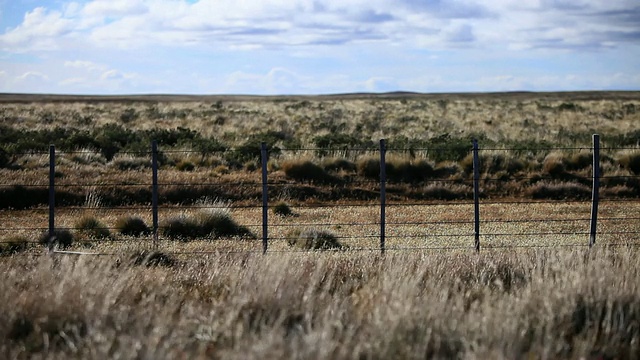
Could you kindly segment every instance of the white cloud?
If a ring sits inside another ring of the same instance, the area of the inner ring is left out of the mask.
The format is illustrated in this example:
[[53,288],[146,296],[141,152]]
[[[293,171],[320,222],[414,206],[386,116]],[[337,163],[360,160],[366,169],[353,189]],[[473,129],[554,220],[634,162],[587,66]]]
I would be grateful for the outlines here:
[[32,80],[47,81],[49,80],[49,76],[40,72],[34,71],[29,71],[17,77],[17,80],[23,81]]

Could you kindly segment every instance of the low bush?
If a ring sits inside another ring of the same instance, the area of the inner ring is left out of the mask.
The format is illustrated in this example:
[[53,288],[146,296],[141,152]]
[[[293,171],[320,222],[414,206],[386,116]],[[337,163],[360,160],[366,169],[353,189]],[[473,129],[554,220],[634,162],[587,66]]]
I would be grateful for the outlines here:
[[302,230],[298,229],[291,232],[287,237],[287,241],[289,246],[307,250],[330,250],[343,249],[346,247],[340,243],[336,235],[326,230],[313,229],[306,229]]
[[95,217],[90,215],[85,215],[80,218],[75,224],[75,228],[79,235],[91,239],[108,239],[111,235],[110,231],[107,226]]
[[356,163],[357,174],[364,177],[374,179],[379,179],[380,175],[380,158],[373,156],[367,156],[359,159]]
[[181,160],[176,164],[176,168],[180,171],[191,171],[195,170],[195,165],[193,162],[186,160]]
[[46,246],[53,247],[66,248],[72,245],[74,241],[74,236],[69,230],[65,229],[54,229],[52,236],[49,235],[48,231],[43,233],[39,238],[38,242]]
[[561,200],[570,199],[585,200],[591,198],[591,189],[584,185],[576,183],[566,182],[549,182],[541,181],[531,186],[527,191],[528,195],[535,199],[548,199]]
[[140,266],[153,267],[173,267],[178,261],[172,256],[168,254],[162,252],[156,251],[150,251],[144,250],[134,253],[131,258],[132,265]]
[[423,159],[419,160],[402,160],[390,159],[386,165],[386,172],[388,180],[403,182],[414,183],[423,182],[434,175],[434,168],[429,162]]
[[29,243],[28,239],[26,237],[18,235],[14,235],[7,238],[3,240],[0,244],[0,255],[12,255],[26,251],[28,249]]
[[564,163],[562,154],[558,153],[552,153],[547,155],[544,160],[542,166],[542,172],[554,178],[563,178],[566,174],[566,169]]
[[132,236],[137,237],[151,234],[151,230],[142,218],[133,216],[128,216],[126,217],[122,217],[117,219],[115,225],[116,230],[121,234],[127,236]]
[[163,235],[173,240],[178,240],[187,241],[199,238],[209,237],[214,239],[226,237],[256,238],[247,227],[237,224],[226,209],[216,209],[204,209],[192,215],[182,214],[168,218],[161,226]]
[[322,166],[325,171],[334,172],[338,172],[342,171],[349,172],[356,172],[356,164],[353,162],[346,159],[340,158],[327,158],[322,161]]
[[622,167],[626,169],[635,175],[640,175],[640,150],[630,151],[623,152],[618,155],[618,161]]
[[309,160],[290,160],[282,163],[281,168],[287,177],[291,178],[298,181],[305,181],[315,183],[330,183],[338,180],[326,172],[323,168]]
[[279,202],[274,206],[272,212],[276,215],[284,217],[291,216],[295,215],[294,214],[290,207],[287,203],[283,202]]

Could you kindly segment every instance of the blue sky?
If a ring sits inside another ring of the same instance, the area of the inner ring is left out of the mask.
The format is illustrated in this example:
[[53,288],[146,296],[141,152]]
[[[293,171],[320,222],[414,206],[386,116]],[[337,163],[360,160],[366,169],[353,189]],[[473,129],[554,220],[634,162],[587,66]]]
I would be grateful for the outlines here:
[[0,92],[96,94],[174,93],[183,94],[313,94],[398,91],[441,92],[611,90],[640,90],[640,3],[636,0],[328,0],[97,0],[76,1],[56,0],[0,0]]

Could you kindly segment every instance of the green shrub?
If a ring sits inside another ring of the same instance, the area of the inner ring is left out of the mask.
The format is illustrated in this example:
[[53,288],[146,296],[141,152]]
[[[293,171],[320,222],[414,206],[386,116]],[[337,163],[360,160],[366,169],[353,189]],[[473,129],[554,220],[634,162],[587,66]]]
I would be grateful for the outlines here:
[[105,239],[111,237],[110,231],[107,226],[100,221],[96,217],[89,215],[85,215],[80,218],[75,224],[75,228],[79,234],[87,238],[92,239]]
[[54,229],[52,236],[49,236],[48,231],[43,233],[40,237],[38,242],[46,246],[57,246],[64,249],[72,245],[74,241],[74,236],[69,230],[65,229]]
[[618,155],[618,161],[622,167],[626,169],[635,175],[640,175],[640,151],[628,151],[622,153]]
[[284,202],[279,202],[274,206],[272,212],[276,215],[284,217],[291,216],[293,215],[293,212],[288,204]]
[[128,216],[116,219],[115,227],[120,234],[127,236],[132,236],[137,237],[151,234],[151,230],[147,224],[145,223],[143,219],[139,217]]
[[287,237],[288,245],[306,250],[322,250],[343,249],[346,247],[340,243],[336,235],[326,230],[310,229],[306,229],[302,230],[298,229],[291,232]]
[[305,181],[319,183],[327,183],[335,181],[337,180],[330,175],[321,167],[308,160],[303,160],[299,161],[293,160],[282,162],[281,168],[287,177],[300,181]]

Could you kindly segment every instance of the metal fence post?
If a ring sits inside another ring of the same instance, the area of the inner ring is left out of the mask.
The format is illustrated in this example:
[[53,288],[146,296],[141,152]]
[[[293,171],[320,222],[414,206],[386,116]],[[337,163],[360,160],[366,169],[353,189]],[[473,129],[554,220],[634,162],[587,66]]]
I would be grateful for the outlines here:
[[155,247],[159,246],[158,245],[158,150],[157,141],[153,139],[152,144],[152,202],[153,224],[153,242]]
[[386,253],[385,252],[385,243],[386,209],[386,147],[385,140],[381,138],[380,143],[380,207],[380,249],[382,254]]
[[478,144],[477,139],[473,139],[473,184],[474,206],[474,223],[475,227],[474,230],[475,240],[475,244],[474,242],[476,252],[480,252],[480,224],[479,201],[479,180],[480,174],[479,165]]
[[591,248],[596,242],[596,232],[597,220],[599,197],[600,173],[600,161],[599,157],[600,147],[599,135],[594,133],[593,138],[593,155],[592,172],[593,176],[592,195],[591,220],[590,229],[590,234],[589,247]]
[[55,222],[55,161],[55,146],[50,144],[49,153],[50,158],[49,171],[49,213],[48,236],[48,247],[49,253],[53,251],[54,240]]
[[267,161],[268,163],[267,145],[264,141],[261,144],[261,156],[262,178],[262,216],[263,248],[263,254],[266,254],[268,247],[268,195],[267,172]]

